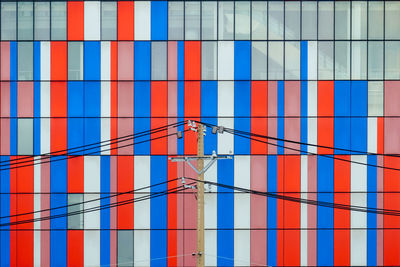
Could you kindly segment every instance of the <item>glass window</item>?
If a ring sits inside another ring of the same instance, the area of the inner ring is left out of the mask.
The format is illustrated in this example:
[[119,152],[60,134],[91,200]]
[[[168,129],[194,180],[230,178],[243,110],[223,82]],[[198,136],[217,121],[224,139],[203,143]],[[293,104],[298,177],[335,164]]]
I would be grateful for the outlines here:
[[133,230],[119,230],[117,240],[118,238],[118,266],[133,266],[134,259],[133,256],[134,250],[133,246],[134,242],[134,237]]
[[329,1],[330,2],[318,2],[318,38],[324,40],[329,40],[333,39],[333,2]]
[[318,43],[318,79],[323,80],[332,80],[333,78],[333,42],[329,41],[323,41]]
[[383,48],[383,42],[381,41],[369,41],[368,44],[368,79],[383,79],[383,53],[384,55]]
[[284,53],[283,42],[269,42],[268,47],[268,79],[271,80],[283,80],[283,57]]
[[368,84],[368,116],[383,116],[383,82],[379,81],[380,82],[374,81],[369,81]]
[[351,79],[366,79],[367,77],[367,42],[365,41],[356,41],[352,42],[352,75]]
[[292,2],[285,2],[286,7],[285,8],[285,39],[292,40],[299,40],[300,38],[300,1],[294,1]]
[[184,9],[183,2],[168,2],[168,39],[171,40],[183,40],[184,34],[184,27],[183,29],[184,21]]
[[1,3],[1,39],[4,40],[16,40],[16,3],[14,2],[3,2],[5,3]]
[[217,80],[217,42],[213,42],[207,41],[206,42],[202,42],[202,49],[201,53],[202,59],[201,65],[202,69],[202,79],[205,80]]
[[19,118],[18,121],[18,155],[32,155],[33,153],[33,119],[31,118]]
[[50,38],[50,2],[35,2],[35,19],[34,23],[35,29],[35,40],[49,40]]
[[250,2],[246,1],[242,2],[235,2],[235,39],[242,40],[249,40],[250,38]]
[[84,221],[84,214],[79,212],[83,211],[83,203],[82,205],[83,199],[83,194],[68,194],[68,213],[72,213],[76,214],[74,215],[68,216],[68,229],[83,229],[84,224],[83,219]]
[[152,42],[151,61],[151,74],[152,80],[167,80],[167,43],[165,42]]
[[218,20],[218,24],[219,40],[229,40],[233,39],[234,18],[233,13],[234,15],[234,7],[233,2],[229,1],[230,2],[218,2],[219,6],[218,13],[219,11]]
[[339,1],[341,2],[335,2],[335,39],[340,39],[345,40],[350,39],[350,4],[349,2],[345,2]]
[[101,10],[102,14],[101,19],[101,36],[102,40],[116,40],[117,34],[117,3],[115,2],[102,2],[102,6]]
[[358,1],[360,2],[352,2],[352,39],[367,39],[367,2],[363,1]]
[[199,40],[200,38],[200,2],[195,1],[197,2],[185,2],[185,39],[188,40]]
[[300,78],[300,42],[285,42],[285,80],[299,80]]
[[252,42],[252,64],[251,68],[252,72],[252,80],[267,80],[267,46],[268,42],[263,42],[257,41],[259,42]]
[[205,40],[216,40],[217,38],[217,2],[212,1],[214,2],[202,2],[202,39]]
[[31,2],[19,2],[18,5],[18,40],[33,40],[33,3]]
[[66,38],[66,20],[67,16],[66,7],[66,2],[51,2],[51,39],[54,40],[65,40]]
[[388,41],[386,42],[385,43],[385,79],[400,79],[400,41]]
[[302,39],[307,40],[313,40],[317,39],[317,2],[310,2],[306,1],[308,2],[302,2]]
[[400,1],[385,1],[385,39],[400,39]]
[[350,42],[346,41],[339,41],[335,42],[335,79],[342,80],[346,80],[350,79]]
[[368,9],[368,38],[371,39],[383,39],[383,28],[384,22],[383,24],[384,18],[384,5],[383,1],[368,1],[369,8]]
[[33,80],[33,43],[31,42],[18,42],[18,80]]
[[83,78],[83,46],[82,42],[68,42],[68,79],[71,80],[82,80]]
[[257,2],[253,1],[252,4],[252,39],[255,40],[267,40],[267,2],[263,1],[261,2]]
[[270,40],[282,40],[283,38],[284,24],[284,6],[283,2],[279,1],[280,2],[268,2],[269,4],[268,17],[269,21],[268,26],[269,24],[268,35]]

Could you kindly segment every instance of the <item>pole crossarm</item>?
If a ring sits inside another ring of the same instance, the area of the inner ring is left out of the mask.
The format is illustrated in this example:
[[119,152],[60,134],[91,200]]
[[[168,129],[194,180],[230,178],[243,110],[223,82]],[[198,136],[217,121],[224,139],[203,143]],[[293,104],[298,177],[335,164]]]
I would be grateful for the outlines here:
[[[190,167],[199,175],[200,175],[206,172],[217,160],[224,159],[232,159],[232,157],[230,156],[217,156],[214,150],[212,156],[185,156],[179,157],[181,156],[173,157],[169,157],[168,159],[173,162],[187,162]],[[204,159],[203,160],[207,159],[211,160],[199,171],[192,163],[192,161],[196,161],[200,159]]]

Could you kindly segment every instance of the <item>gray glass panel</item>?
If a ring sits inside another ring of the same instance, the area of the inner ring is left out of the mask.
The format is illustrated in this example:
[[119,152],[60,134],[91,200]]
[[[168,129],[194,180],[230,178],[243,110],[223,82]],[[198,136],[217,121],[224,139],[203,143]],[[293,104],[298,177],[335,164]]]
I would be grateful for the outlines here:
[[165,42],[152,42],[151,63],[151,70],[152,80],[167,80],[167,43]]
[[384,20],[384,5],[383,1],[369,1],[368,4],[369,5],[368,10],[368,38],[371,39],[381,39],[383,38]]
[[54,40],[66,40],[67,31],[66,28],[67,19],[66,2],[51,2],[51,39]]
[[235,39],[240,40],[249,40],[250,38],[250,2],[246,1],[242,2],[235,2]]
[[332,80],[333,78],[333,42],[329,41],[323,41],[318,43],[318,79],[323,80]]
[[252,42],[252,64],[251,68],[252,72],[252,79],[255,80],[267,80],[267,55],[268,43],[266,42],[256,41],[258,42]]
[[71,80],[82,80],[83,78],[83,46],[82,42],[69,42],[68,45],[68,79]]
[[219,11],[218,22],[218,30],[219,40],[229,40],[233,39],[234,19],[234,6],[233,2],[229,1],[230,2],[218,2],[219,6],[218,13]]
[[300,38],[300,1],[294,1],[292,2],[285,2],[285,39],[290,40],[299,40]]
[[400,39],[400,1],[385,1],[385,39]]
[[119,231],[118,232],[118,266],[134,266],[134,254],[133,256],[134,250],[133,246],[134,240],[133,241],[134,236],[134,232],[131,230],[121,230]]
[[202,71],[202,79],[205,80],[216,80],[217,78],[217,42],[213,42],[207,41],[209,42],[202,42],[202,48],[201,55],[202,59],[201,63]]
[[385,44],[385,79],[400,79],[400,41],[387,41]]
[[352,2],[352,39],[367,39],[367,2],[363,1],[358,1],[360,2]]
[[368,44],[368,79],[383,79],[383,61],[384,57],[383,46],[383,42],[381,41],[369,41]]
[[18,155],[32,155],[33,153],[33,120],[34,119],[30,118],[18,119]]
[[199,40],[200,38],[200,2],[194,1],[196,2],[186,2],[185,5],[185,39],[188,40]]
[[83,229],[84,225],[84,214],[82,213],[77,213],[82,211],[83,209],[83,205],[82,203],[84,200],[83,194],[68,194],[68,212],[69,214],[73,214],[75,215],[68,216],[68,229]]
[[307,40],[313,40],[317,39],[317,2],[310,2],[306,1],[308,2],[302,2],[302,39]]
[[49,40],[50,38],[50,2],[35,2],[35,22],[34,20],[35,28],[35,40]]
[[117,34],[117,3],[115,2],[102,2],[102,6],[101,29],[101,36],[102,40],[116,40]]
[[16,40],[16,3],[14,2],[5,3],[7,2],[1,4],[1,39],[4,40]]
[[350,79],[350,42],[348,41],[339,41],[335,42],[335,79],[342,80],[346,80]]
[[300,42],[285,42],[285,80],[299,80],[300,78]]
[[375,82],[369,81],[368,84],[368,116],[383,116],[383,85],[384,87],[383,82],[379,81],[380,82],[373,81]]
[[333,10],[333,1],[321,2],[319,0],[318,5],[318,38],[321,39],[329,40],[333,39],[333,31],[334,27],[333,23],[334,19]]
[[354,79],[367,79],[367,42],[365,41],[356,41],[352,42],[352,74],[351,78]]
[[183,40],[184,34],[184,9],[183,2],[168,2],[168,39],[171,40]]
[[213,1],[211,2],[202,2],[202,39],[205,40],[216,40],[217,38],[217,2]]
[[283,63],[284,49],[283,42],[269,42],[268,45],[268,79],[271,80],[283,80]]
[[268,35],[270,40],[282,40],[284,35],[283,36],[284,28],[284,4],[281,0],[276,2],[269,2],[268,13],[268,20],[269,18],[268,27]]
[[341,1],[339,2],[335,2],[335,39],[350,39],[350,2],[345,2]]
[[266,1],[262,1],[260,2],[252,2],[252,39],[255,40],[267,40],[267,24],[268,14],[267,3]]
[[31,42],[18,42],[18,79],[21,80],[33,80],[33,43]]
[[18,2],[18,40],[33,40],[33,3],[31,2]]

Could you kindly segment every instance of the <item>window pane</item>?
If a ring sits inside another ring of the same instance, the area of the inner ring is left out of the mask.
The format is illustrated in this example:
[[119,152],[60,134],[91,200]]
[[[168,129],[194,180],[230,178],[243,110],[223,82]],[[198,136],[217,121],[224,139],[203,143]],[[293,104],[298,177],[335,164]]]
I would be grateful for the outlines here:
[[285,80],[299,80],[300,78],[300,43],[298,42],[285,42]]
[[255,40],[267,40],[267,2],[263,1],[261,2],[252,2],[252,39]]
[[385,39],[400,39],[400,2],[398,1],[386,1],[385,4]]
[[294,40],[299,40],[300,38],[300,1],[296,1],[294,2],[285,2],[286,7],[285,8],[285,39]]
[[383,42],[381,41],[372,41],[368,42],[368,79],[383,79]]
[[31,2],[19,2],[18,5],[18,39],[21,40],[33,40],[33,3]]
[[337,41],[339,42],[335,42],[335,79],[346,80],[350,79],[350,42],[346,41]]
[[23,119],[18,119],[18,155],[32,155],[33,153],[33,119],[29,118]]
[[16,40],[16,4],[15,2],[12,2],[8,3],[2,3],[1,6],[1,39],[4,40]]
[[361,2],[352,2],[352,39],[367,39],[367,2],[363,1],[359,1]]
[[[72,213],[79,212],[83,210],[83,204],[81,204],[83,201],[83,194],[68,194],[68,213]],[[84,213],[68,216],[68,229],[83,229],[83,223]],[[76,204],[78,205],[73,205]]]
[[333,2],[318,2],[318,9],[319,7],[318,14],[318,38],[321,39],[329,40],[333,39]]
[[185,39],[188,40],[199,40],[200,38],[200,2],[186,2],[185,5]]
[[302,2],[302,39],[307,40],[313,39],[317,39],[317,2]]
[[268,35],[270,40],[282,40],[283,38],[284,24],[284,11],[283,13],[284,7],[283,2],[269,2],[269,16],[268,14],[269,24]]
[[332,80],[333,78],[333,42],[329,42],[327,41],[325,42],[319,42],[318,45],[318,79],[323,80]]
[[335,2],[335,39],[343,39],[341,40],[347,39],[345,40],[350,39],[350,3],[348,2]]
[[352,79],[366,79],[367,77],[367,42],[365,41],[354,41],[356,42],[352,42]]
[[380,82],[368,82],[368,116],[383,116],[383,82],[379,81]]
[[66,2],[51,2],[51,39],[54,40],[65,40],[66,38],[66,15],[67,17],[66,8]]
[[385,44],[385,79],[400,79],[400,41],[387,41]]
[[233,39],[233,37],[234,15],[233,17],[234,9],[233,2],[219,2],[219,7],[218,24],[219,40],[228,40]]
[[283,80],[283,42],[269,42],[268,46],[268,79],[271,80]]
[[133,238],[134,234],[133,235],[133,230],[121,230],[119,231],[118,232],[118,266],[133,266],[134,259],[133,256],[134,250],[133,246],[134,240]]
[[83,78],[83,46],[82,42],[69,42],[68,45],[68,79],[71,80],[82,80]]
[[202,42],[202,49],[201,53],[202,59],[201,65],[202,69],[202,79],[205,80],[216,80],[217,78],[217,42]]
[[250,38],[250,2],[244,1],[246,2],[235,2],[235,39],[242,40],[249,40]]
[[31,42],[18,42],[18,79],[21,80],[33,80],[33,43]]
[[202,39],[205,40],[216,40],[217,38],[217,2],[202,2]]
[[115,2],[102,2],[102,9],[101,34],[102,40],[116,40],[117,30],[117,3]]
[[267,42],[252,42],[252,64],[251,68],[252,72],[252,79],[255,80],[267,80]]
[[49,40],[50,38],[50,2],[35,2],[35,23],[34,21],[35,27],[35,40]]
[[384,18],[383,13],[384,8],[384,3],[380,1],[378,2],[374,2],[370,1],[372,2],[368,2],[369,6],[368,17],[368,34],[369,39],[383,39],[383,22]]
[[151,65],[152,71],[151,69],[152,80],[167,80],[167,43],[165,42],[152,42],[152,52],[151,56],[152,60]]
[[168,2],[168,36],[169,40],[183,40],[184,34],[183,28],[184,22],[184,9],[183,2]]

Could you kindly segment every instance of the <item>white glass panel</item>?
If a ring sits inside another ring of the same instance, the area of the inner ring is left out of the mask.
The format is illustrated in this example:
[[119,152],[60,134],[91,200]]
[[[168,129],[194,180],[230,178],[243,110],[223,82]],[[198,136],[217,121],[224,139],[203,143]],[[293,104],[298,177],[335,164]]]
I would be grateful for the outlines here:
[[285,2],[285,39],[290,40],[299,40],[300,38],[300,1],[294,1],[292,2]]
[[101,22],[101,30],[102,40],[116,40],[117,32],[117,3],[115,2],[102,2],[102,8],[101,13],[102,11]]
[[367,2],[363,1],[358,1],[360,2],[352,2],[352,39],[367,39]]
[[400,1],[385,1],[385,39],[400,39]]
[[240,40],[249,40],[250,38],[250,2],[246,1],[244,2],[235,2],[235,39]]
[[339,2],[335,2],[335,39],[343,39],[341,40],[347,39],[345,40],[350,39],[350,2],[345,2],[341,1]]
[[202,60],[201,64],[202,70],[202,79],[205,80],[216,80],[217,78],[217,42],[207,41],[203,42],[202,43],[202,53],[201,51]]
[[269,42],[268,47],[268,79],[271,80],[283,80],[283,59],[284,51],[283,42]]
[[383,79],[383,60],[384,56],[383,47],[383,42],[381,41],[369,41],[368,44],[368,79]]
[[184,23],[184,9],[183,2],[168,2],[168,39],[171,40],[183,40],[184,35],[184,31],[183,27]]
[[339,41],[335,42],[335,79],[342,80],[346,80],[350,79],[350,42],[346,41]]
[[321,2],[319,0],[318,5],[318,38],[324,40],[329,40],[333,39],[333,23],[334,19],[333,12],[333,1]]
[[230,2],[219,2],[218,17],[218,35],[219,40],[229,40],[233,39],[234,17],[234,7],[233,2],[228,1]]
[[313,40],[317,39],[317,2],[312,2],[306,1],[308,2],[302,2],[302,39],[307,40]]
[[333,42],[329,41],[318,42],[318,79],[323,80],[332,80],[333,78]]
[[68,45],[68,79],[71,80],[82,80],[83,78],[83,43],[81,42],[69,42]]
[[165,42],[152,42],[151,66],[151,70],[152,80],[166,80],[167,78],[167,43]]
[[383,116],[383,82],[379,81],[369,81],[368,84],[368,116]]
[[5,3],[1,3],[1,39],[4,40],[16,40],[16,9],[16,3],[14,2],[3,2]]
[[211,2],[202,2],[202,39],[205,40],[216,40],[217,38],[217,4],[216,0]]
[[18,2],[18,40],[33,40],[33,3],[31,2]]
[[385,79],[400,79],[400,41],[387,41],[385,44]]
[[185,39],[188,40],[199,40],[200,38],[200,2],[195,1],[197,2],[186,2],[185,5]]
[[67,15],[66,2],[51,2],[51,39],[54,40],[65,40],[66,38],[67,32],[66,28],[67,20]]
[[366,79],[367,77],[367,42],[365,41],[353,41],[352,44],[352,79]]
[[267,12],[267,2],[265,1],[262,1],[258,2],[252,2],[252,39],[255,40],[267,40]]
[[50,38],[50,2],[35,2],[35,19],[34,23],[35,27],[35,40],[49,40]]
[[285,42],[285,80],[299,80],[300,78],[300,42]]
[[33,43],[31,42],[18,42],[18,80],[33,80]]
[[25,119],[18,119],[18,155],[32,155],[33,153],[33,119],[31,118],[27,118]]
[[369,1],[368,4],[369,5],[368,10],[368,38],[371,39],[381,39],[383,38],[384,20],[384,5],[383,1]]
[[257,41],[259,42],[252,42],[252,68],[251,66],[252,74],[252,80],[267,80],[267,54],[268,44],[267,42],[263,42]]
[[283,34],[284,30],[284,6],[283,2],[279,1],[272,1],[274,2],[269,2],[268,15],[269,23],[268,28],[268,35],[270,40],[282,40],[284,36]]

